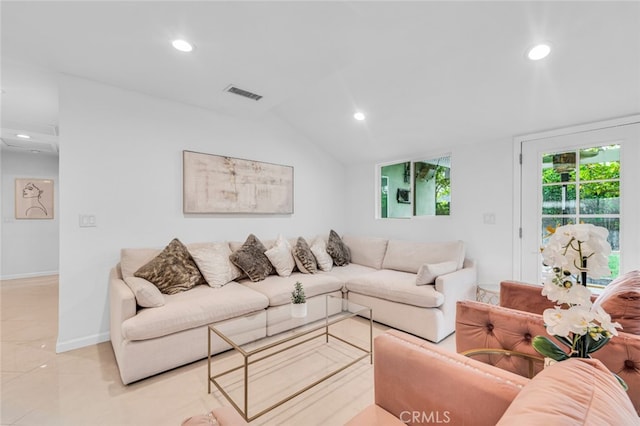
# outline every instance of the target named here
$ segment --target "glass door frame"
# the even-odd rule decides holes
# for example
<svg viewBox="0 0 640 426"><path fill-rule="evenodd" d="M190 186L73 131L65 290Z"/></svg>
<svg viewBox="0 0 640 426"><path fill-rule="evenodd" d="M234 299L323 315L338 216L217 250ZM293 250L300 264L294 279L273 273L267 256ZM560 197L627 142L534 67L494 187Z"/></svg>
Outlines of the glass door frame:
<svg viewBox="0 0 640 426"><path fill-rule="evenodd" d="M524 143L557 137L574 135L575 134L640 123L640 114L609 120L531 134L517 136L513 138L513 160L514 164L513 183L513 234L512 277L516 280L523 280L523 241L522 237L523 227L522 201L523 191L522 185L523 181L522 152Z"/></svg>

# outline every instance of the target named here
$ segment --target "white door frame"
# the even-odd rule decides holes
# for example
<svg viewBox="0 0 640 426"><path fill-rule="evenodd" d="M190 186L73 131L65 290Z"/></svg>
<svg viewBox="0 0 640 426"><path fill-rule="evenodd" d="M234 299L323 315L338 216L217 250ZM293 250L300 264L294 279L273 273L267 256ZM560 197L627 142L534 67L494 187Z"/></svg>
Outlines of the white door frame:
<svg viewBox="0 0 640 426"><path fill-rule="evenodd" d="M512 249L512 264L513 268L512 273L513 279L518 280L522 279L521 261L522 257L522 241L521 237L522 221L521 201L522 189L522 171L521 160L522 144L526 142L543 139L586 132L631 124L640 123L640 114L636 114L628 116L607 120L540 132L531 134L520 135L513 138L514 143L513 148L514 173L513 178L513 220L514 228L512 233L513 237Z"/></svg>

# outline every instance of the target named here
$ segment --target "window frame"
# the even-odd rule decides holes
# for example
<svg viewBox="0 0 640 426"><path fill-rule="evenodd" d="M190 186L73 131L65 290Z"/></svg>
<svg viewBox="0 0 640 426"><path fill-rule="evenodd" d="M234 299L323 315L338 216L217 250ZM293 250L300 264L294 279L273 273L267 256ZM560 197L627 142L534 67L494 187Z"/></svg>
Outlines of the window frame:
<svg viewBox="0 0 640 426"><path fill-rule="evenodd" d="M451 211L446 215L429 214L427 215L415 215L415 163L420 162L430 162L430 161L448 157L449 161L449 184L450 188L449 203L451 203L451 185L451 171L453 162L452 157L452 152L448 151L430 155L426 155L407 157L391 161L380 162L375 164L375 177L376 183L374 188L375 194L375 198L374 209L375 207L374 218L377 220L396 219L403 220L420 219L438 217L451 217ZM382 217L382 177L387 175L381 174L384 167L400 164L409 162L409 179L410 203L411 215L404 217ZM388 202L396 197L395 193L388 192ZM438 200L434 199L434 203Z"/></svg>

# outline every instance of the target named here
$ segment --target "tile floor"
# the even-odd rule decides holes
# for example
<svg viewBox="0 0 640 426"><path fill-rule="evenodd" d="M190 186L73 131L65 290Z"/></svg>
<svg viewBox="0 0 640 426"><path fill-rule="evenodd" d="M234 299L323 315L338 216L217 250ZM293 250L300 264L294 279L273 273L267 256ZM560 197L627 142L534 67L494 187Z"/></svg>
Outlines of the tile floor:
<svg viewBox="0 0 640 426"><path fill-rule="evenodd" d="M121 382L110 343L108 342L59 354L55 353L58 311L58 276L0 281L1 339L0 425L41 425L103 425L115 426L126 425L178 425L189 415L204 413L215 407L229 404L217 390L211 394L207 393L207 364L204 360L125 386ZM342 425L373 401L373 368L364 360L252 422L251 425ZM346 321L341 331L366 340L368 334L368 321L361 319ZM285 382L267 381L261 385L266 393ZM455 350L455 339L451 335L439 345ZM217 355L216 360L220 365L231 360L230 353ZM374 323L374 337L389 328ZM305 361L309 359L302 348L295 356Z"/></svg>

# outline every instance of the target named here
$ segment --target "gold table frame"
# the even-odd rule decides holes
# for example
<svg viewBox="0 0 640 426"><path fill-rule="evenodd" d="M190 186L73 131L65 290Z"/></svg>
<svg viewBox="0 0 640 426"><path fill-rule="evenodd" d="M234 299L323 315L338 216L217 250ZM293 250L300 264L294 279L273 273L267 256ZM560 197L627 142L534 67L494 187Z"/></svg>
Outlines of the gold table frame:
<svg viewBox="0 0 640 426"><path fill-rule="evenodd" d="M257 418L278 407L362 360L369 357L370 364L373 364L373 328L372 309L349 301L343 298L327 295L325 305L325 318L299 327L299 333L295 328L286 332L287 336L253 350L245 350L222 332L216 328L216 324L208 325L208 394L212 391L212 383L241 415L248 422ZM248 415L249 397L249 366L253 364L323 336L325 337L325 343L329 343L329 336L363 352L363 354L345 365L325 375L319 379L251 416ZM330 326L356 316L367 311L369 312L369 348L365 349L330 332ZM214 333L228 344L243 357L243 364L212 376L212 333ZM243 368L243 381L244 401L242 409L224 389L218 378ZM265 351L319 331L321 332L253 360L249 360L251 357ZM342 306L342 311L335 314L329 315L329 299L341 300ZM353 311L348 309L353 306ZM345 312L345 303L347 307Z"/></svg>
<svg viewBox="0 0 640 426"><path fill-rule="evenodd" d="M534 373L534 362L539 362L544 364L544 358L530 354L521 352L503 349L493 348L481 348L477 349L473 349L461 352L461 354L465 356L470 357L477 355L502 355L510 357L511 356L519 357L528 361L528 378L533 378L535 374Z"/></svg>

